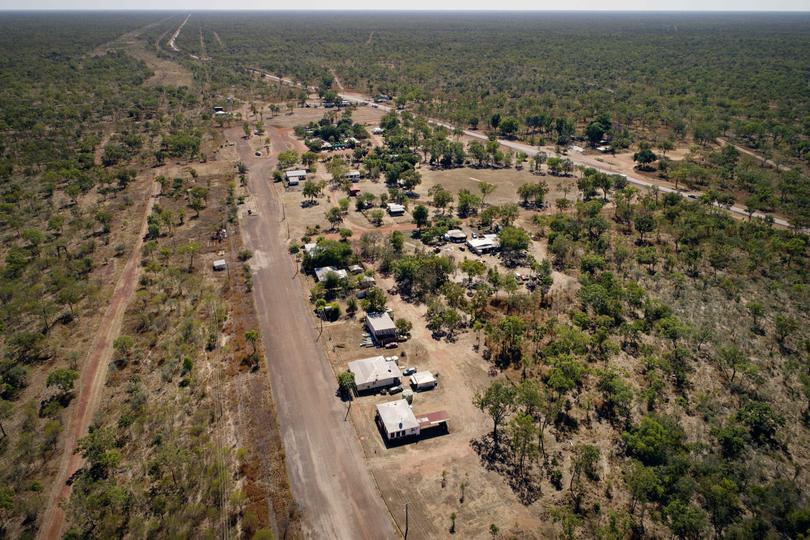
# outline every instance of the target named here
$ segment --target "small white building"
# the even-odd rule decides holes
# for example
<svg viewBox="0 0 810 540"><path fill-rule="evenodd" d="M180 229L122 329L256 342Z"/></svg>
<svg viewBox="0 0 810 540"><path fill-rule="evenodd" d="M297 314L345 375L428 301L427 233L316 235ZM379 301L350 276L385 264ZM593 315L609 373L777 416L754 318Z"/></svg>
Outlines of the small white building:
<svg viewBox="0 0 810 540"><path fill-rule="evenodd" d="M339 270L331 266L328 266L315 269L315 274L318 282L323 282L327 277L330 273L334 273L340 279L347 279L348 277L346 270L341 269Z"/></svg>
<svg viewBox="0 0 810 540"><path fill-rule="evenodd" d="M370 390L377 388L393 386L400 383L401 372L396 362L387 360L382 356L377 356L356 360L348 363L348 369L354 376L355 386L358 392Z"/></svg>
<svg viewBox="0 0 810 540"><path fill-rule="evenodd" d="M306 243L304 246L304 251L305 255L310 255L318 249L318 247L317 243Z"/></svg>
<svg viewBox="0 0 810 540"><path fill-rule="evenodd" d="M383 312L381 313L366 313L365 325L369 332L377 343L383 344L396 339L396 326L388 313Z"/></svg>
<svg viewBox="0 0 810 540"><path fill-rule="evenodd" d="M405 211L405 207L403 205L395 203L387 203L387 210L390 216L400 216L404 215Z"/></svg>
<svg viewBox="0 0 810 540"><path fill-rule="evenodd" d="M306 180L307 174L306 170L301 169L297 170L285 171L285 177L287 181L288 185L293 186L299 185L300 182Z"/></svg>
<svg viewBox="0 0 810 540"><path fill-rule="evenodd" d="M499 238L494 234L487 234L476 239L472 238L467 240L467 246L469 247L470 251L478 255L482 255L489 252L497 251L500 247Z"/></svg>
<svg viewBox="0 0 810 540"><path fill-rule="evenodd" d="M358 264L354 264L350 266L349 265L348 269L350 273L355 274L359 274L363 272L363 266L362 266Z"/></svg>
<svg viewBox="0 0 810 540"><path fill-rule="evenodd" d="M224 259L219 259L214 261L213 262L213 270L216 271L222 271L226 270L227 266L226 260Z"/></svg>
<svg viewBox="0 0 810 540"><path fill-rule="evenodd" d="M410 379L411 386L417 391L433 389L437 384L437 379L428 371L419 371L412 375Z"/></svg>
<svg viewBox="0 0 810 540"><path fill-rule="evenodd" d="M384 133L384 129L380 127L376 127L372 129L372 134L379 135L383 134Z"/></svg>
<svg viewBox="0 0 810 540"><path fill-rule="evenodd" d="M399 400L380 404L376 406L376 420L389 441L419 435L420 431L420 424L407 401L404 398Z"/></svg>
<svg viewBox="0 0 810 540"><path fill-rule="evenodd" d="M346 177L354 183L359 182L361 175L359 171L357 170L350 170L350 171L346 173Z"/></svg>
<svg viewBox="0 0 810 540"><path fill-rule="evenodd" d="M444 235L444 239L451 242L458 243L463 243L467 239L467 235L462 230L458 229L453 229L447 231Z"/></svg>

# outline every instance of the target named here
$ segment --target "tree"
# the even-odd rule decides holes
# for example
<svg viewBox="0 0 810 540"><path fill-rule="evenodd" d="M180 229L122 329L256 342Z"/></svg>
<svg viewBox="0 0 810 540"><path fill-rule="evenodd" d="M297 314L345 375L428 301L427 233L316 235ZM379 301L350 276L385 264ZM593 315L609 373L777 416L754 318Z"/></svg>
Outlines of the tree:
<svg viewBox="0 0 810 540"><path fill-rule="evenodd" d="M343 221L343 217L341 209L338 207L332 207L327 211L326 216L327 221L330 223L331 230L335 230L336 226Z"/></svg>
<svg viewBox="0 0 810 540"><path fill-rule="evenodd" d="M60 393L63 398L70 394L73 390L75 381L79 378L79 374L76 370L63 368L59 368L49 373L46 385L48 387L55 386L59 389Z"/></svg>
<svg viewBox="0 0 810 540"><path fill-rule="evenodd" d="M384 312L386 307L387 299L384 292L379 287L372 287L367 290L365 297L362 300L362 306L365 312L370 313L377 313Z"/></svg>
<svg viewBox="0 0 810 540"><path fill-rule="evenodd" d="M313 180L307 180L304 184L302 191L303 196L309 200L313 202L316 198L320 197L323 191L323 187L321 183Z"/></svg>
<svg viewBox="0 0 810 540"><path fill-rule="evenodd" d="M487 182L479 182L478 186L481 193L481 204L484 205L486 197L490 194L496 189L497 185Z"/></svg>
<svg viewBox="0 0 810 540"><path fill-rule="evenodd" d="M509 431L512 447L518 458L518 473L523 475L525 462L527 458L532 459L538 450L535 444L535 439L537 431L533 418L529 414L519 413L510 421L509 427Z"/></svg>
<svg viewBox="0 0 810 540"><path fill-rule="evenodd" d="M338 389L343 397L351 399L355 388L355 375L350 371L346 370L337 374Z"/></svg>
<svg viewBox="0 0 810 540"><path fill-rule="evenodd" d="M644 235L655 230L656 225L654 216L649 213L639 213L634 220L635 229L640 234L640 242L644 244Z"/></svg>
<svg viewBox="0 0 810 540"><path fill-rule="evenodd" d="M658 159L655 153L648 147L642 147L638 152L634 153L633 160L638 163L640 169L644 169L648 168L650 164Z"/></svg>
<svg viewBox="0 0 810 540"><path fill-rule="evenodd" d="M132 337L125 335L121 335L114 340L113 345L114 349L118 355L128 362L132 353L134 346L134 340Z"/></svg>
<svg viewBox="0 0 810 540"><path fill-rule="evenodd" d="M498 428L510 412L513 406L515 397L515 389L510 385L501 381L496 380L489 386L485 392L476 394L474 400L474 404L482 411L487 413L491 418L493 422L493 452L497 452L499 439Z"/></svg>
<svg viewBox="0 0 810 540"><path fill-rule="evenodd" d="M786 346L785 344L788 337L798 329L798 322L794 319L787 315L777 314L774 319L775 335L778 344L781 350L785 350Z"/></svg>
<svg viewBox="0 0 810 540"><path fill-rule="evenodd" d="M701 539L706 528L707 521L705 512L699 508L678 498L674 498L664 509L664 515L670 528L679 538L693 540Z"/></svg>
<svg viewBox="0 0 810 540"><path fill-rule="evenodd" d="M772 407L767 403L760 401L749 401L742 406L736 413L736 418L740 423L748 428L751 438L756 442L762 444L770 444L774 443L777 430L785 424L785 420L783 416L774 411Z"/></svg>
<svg viewBox="0 0 810 540"><path fill-rule="evenodd" d="M381 209L377 208L372 210L369 214L369 218L370 222L376 226L381 226L384 218L384 213Z"/></svg>
<svg viewBox="0 0 810 540"><path fill-rule="evenodd" d="M245 334L245 338L247 342L251 345L251 352L250 357L254 359L257 355L257 345L259 337L259 333L257 329L250 329Z"/></svg>
<svg viewBox="0 0 810 540"><path fill-rule="evenodd" d="M433 205L438 208L443 212L447 205L451 203L453 199L452 194L441 185L437 184L430 189L429 192L433 199Z"/></svg>
<svg viewBox="0 0 810 540"><path fill-rule="evenodd" d="M593 481L598 480L598 476L597 465L600 458L600 451L596 446L584 444L582 445L577 445L574 449L573 469L569 489L573 490L574 486L579 484L580 477L584 473L587 478Z"/></svg>
<svg viewBox="0 0 810 540"><path fill-rule="evenodd" d="M499 237L500 245L505 262L512 264L518 260L529 247L530 239L528 233L520 227L506 226L499 233Z"/></svg>
<svg viewBox="0 0 810 540"><path fill-rule="evenodd" d="M292 167L298 163L299 159L298 153L294 150L288 150L281 152L278 156L278 165L280 169L286 169Z"/></svg>
<svg viewBox="0 0 810 540"><path fill-rule="evenodd" d="M740 501L738 495L739 491L735 483L729 478L718 478L714 476L705 479L701 486L701 493L705 502L705 505L709 512L711 522L715 530L717 538L723 538L723 531L737 519L740 514Z"/></svg>
<svg viewBox="0 0 810 540"><path fill-rule="evenodd" d="M492 126L495 127L499 127L502 134L507 137L513 137L517 132L519 128L519 123L517 119L511 116L509 117L505 117L500 120L499 126Z"/></svg>
<svg viewBox="0 0 810 540"><path fill-rule="evenodd" d="M429 212L426 206L420 204L415 207L412 213L413 220L417 227L419 229L428 224L429 220Z"/></svg>
<svg viewBox="0 0 810 540"><path fill-rule="evenodd" d="M657 499L662 489L659 479L655 472L654 468L648 467L637 461L633 460L624 472L624 477L630 496L630 504L629 513L635 514L636 506L640 507L640 514L639 521L642 532L644 529L644 520L646 505L653 500Z"/></svg>
<svg viewBox="0 0 810 540"><path fill-rule="evenodd" d="M188 267L187 272L192 273L193 269L194 258L196 254L201 248L200 244L196 242L192 241L183 245L179 250L181 254L185 254L189 255L189 263Z"/></svg>
<svg viewBox="0 0 810 540"><path fill-rule="evenodd" d="M623 434L628 454L638 459L646 465L652 466L665 464L671 455L678 452L682 448L684 437L683 431L675 421L665 417L648 416L642 418L638 425Z"/></svg>
<svg viewBox="0 0 810 540"><path fill-rule="evenodd" d="M733 384L738 370L748 365L748 360L744 353L737 347L733 345L732 346L722 347L718 349L715 361L730 384Z"/></svg>
<svg viewBox="0 0 810 540"><path fill-rule="evenodd" d="M460 217L464 218L476 213L481 204L481 199L479 196L472 194L468 189L462 189L458 194L457 210Z"/></svg>
<svg viewBox="0 0 810 540"><path fill-rule="evenodd" d="M409 337L412 329L413 325L409 320L400 318L395 320L395 325L398 337L403 338Z"/></svg>
<svg viewBox="0 0 810 540"><path fill-rule="evenodd" d="M474 278L482 276L486 269L486 265L482 261L475 259L464 259L461 264L460 267L463 273L467 274L468 282L472 282Z"/></svg>

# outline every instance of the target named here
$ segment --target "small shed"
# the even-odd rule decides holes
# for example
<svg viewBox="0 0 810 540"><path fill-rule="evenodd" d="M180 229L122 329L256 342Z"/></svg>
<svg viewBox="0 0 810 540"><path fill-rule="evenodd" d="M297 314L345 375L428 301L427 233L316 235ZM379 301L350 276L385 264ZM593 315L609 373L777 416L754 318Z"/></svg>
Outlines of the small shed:
<svg viewBox="0 0 810 540"><path fill-rule="evenodd" d="M370 276L364 276L359 280L358 285L361 289L366 289L371 287L375 285L376 281L374 277Z"/></svg>
<svg viewBox="0 0 810 540"><path fill-rule="evenodd" d="M361 176L360 172L357 170L350 170L350 171L346 173L346 177L352 181L354 183L358 182L360 180Z"/></svg>
<svg viewBox="0 0 810 540"><path fill-rule="evenodd" d="M363 266L362 266L358 264L353 264L348 267L349 272L353 274L359 274L363 272Z"/></svg>
<svg viewBox="0 0 810 540"><path fill-rule="evenodd" d="M411 386L417 391L433 389L437 384L437 379L428 371L421 371L414 374L410 377Z"/></svg>
<svg viewBox="0 0 810 540"><path fill-rule="evenodd" d="M384 129L380 127L376 127L372 129L372 134L379 135L384 133Z"/></svg>
<svg viewBox="0 0 810 540"><path fill-rule="evenodd" d="M405 211L405 207L403 205L395 203L388 203L387 208L389 215L394 216L400 216L404 215Z"/></svg>
<svg viewBox="0 0 810 540"><path fill-rule="evenodd" d="M218 259L214 261L213 262L213 270L216 271L222 271L226 270L227 266L226 260L224 259Z"/></svg>

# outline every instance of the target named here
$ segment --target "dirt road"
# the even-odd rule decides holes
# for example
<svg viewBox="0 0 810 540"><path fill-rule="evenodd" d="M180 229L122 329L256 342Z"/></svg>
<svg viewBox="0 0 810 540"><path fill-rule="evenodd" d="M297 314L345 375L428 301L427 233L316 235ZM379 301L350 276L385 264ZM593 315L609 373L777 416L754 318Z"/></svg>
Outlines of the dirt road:
<svg viewBox="0 0 810 540"><path fill-rule="evenodd" d="M137 285L141 269L140 263L143 238L147 231L147 218L151 213L155 198L161 186L153 182L153 193L148 197L143 216L141 229L123 271L116 284L108 306L95 339L89 351L88 357L82 365L76 401L66 427L63 453L60 459L59 468L48 497L42 523L38 531L37 538L41 540L57 540L62 537L65 515L60 503L68 499L71 489L65 482L83 465L83 460L76 450L78 441L86 433L91 422L103 390L107 372L107 367L113 356L113 341L120 333L124 313Z"/></svg>
<svg viewBox="0 0 810 540"><path fill-rule="evenodd" d="M787 171L791 170L790 167L784 166L762 156L752 150L731 142L721 137L716 138L716 142L721 145L728 145L732 146L740 152L748 155L780 171Z"/></svg>
<svg viewBox="0 0 810 540"><path fill-rule="evenodd" d="M179 52L179 48L176 46L175 42L177 38L180 34L183 28L190 18L190 13L186 18L178 27L168 42L168 46L175 52Z"/></svg>
<svg viewBox="0 0 810 540"><path fill-rule="evenodd" d="M352 424L345 420L345 407L335 395L336 385L335 377L319 343L314 319L309 312L309 303L296 276L296 268L287 251L286 225L282 220L281 204L271 182L275 158L256 158L247 141L241 138L241 128L228 130L228 139L236 142L240 159L249 166L249 186L257 215L240 218L246 246L253 250L254 294L262 337L267 353L268 368L285 448L288 471L294 497L301 505L304 533L308 538L383 539L396 537L390 515L368 470ZM288 142L271 129L272 147L277 152L285 148Z"/></svg>

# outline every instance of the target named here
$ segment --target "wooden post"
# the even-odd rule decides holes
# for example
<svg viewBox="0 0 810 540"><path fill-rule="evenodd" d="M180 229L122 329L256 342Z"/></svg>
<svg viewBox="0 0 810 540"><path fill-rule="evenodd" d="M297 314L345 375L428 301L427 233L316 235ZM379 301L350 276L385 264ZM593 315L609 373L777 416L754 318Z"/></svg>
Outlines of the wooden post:
<svg viewBox="0 0 810 540"><path fill-rule="evenodd" d="M409 520L409 504L410 503L406 502L405 507L405 531L404 536L405 540L407 540L408 536Z"/></svg>

